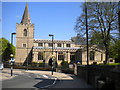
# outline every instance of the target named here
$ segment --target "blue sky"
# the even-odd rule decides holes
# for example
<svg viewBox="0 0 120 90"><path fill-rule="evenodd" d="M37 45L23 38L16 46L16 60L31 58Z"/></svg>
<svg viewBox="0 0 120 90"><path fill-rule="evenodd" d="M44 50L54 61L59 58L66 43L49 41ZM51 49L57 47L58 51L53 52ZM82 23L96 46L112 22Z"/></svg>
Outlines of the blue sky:
<svg viewBox="0 0 120 90"><path fill-rule="evenodd" d="M82 13L82 9L80 7L81 3L79 2L28 2L29 10L31 21L34 25L35 23L35 28L34 39L52 39L47 35L50 34L54 34L55 37L54 38L58 40L68 40L72 37L76 35L75 30L74 32L75 21L76 23L76 18ZM12 32L16 32L16 23L20 23L25 7L26 3L24 2L3 2L2 5L2 37L4 37L8 40L10 41L10 35Z"/></svg>

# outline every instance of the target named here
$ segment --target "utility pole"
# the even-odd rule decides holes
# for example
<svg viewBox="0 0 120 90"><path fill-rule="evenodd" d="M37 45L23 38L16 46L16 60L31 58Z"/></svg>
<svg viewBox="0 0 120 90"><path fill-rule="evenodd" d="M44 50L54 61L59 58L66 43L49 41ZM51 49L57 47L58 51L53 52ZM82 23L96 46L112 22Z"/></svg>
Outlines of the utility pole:
<svg viewBox="0 0 120 90"><path fill-rule="evenodd" d="M118 3L118 18L119 30L119 41L120 39L120 0Z"/></svg>
<svg viewBox="0 0 120 90"><path fill-rule="evenodd" d="M89 65L89 51L88 38L88 27L87 14L87 2L85 2L85 15L86 27L86 39L87 51L87 65Z"/></svg>
<svg viewBox="0 0 120 90"><path fill-rule="evenodd" d="M88 23L87 18L88 20L87 15L87 2L85 2L85 15L86 27L86 44L87 48L86 46L87 50L87 83L89 83L89 66L88 68L89 64L89 51L88 38Z"/></svg>

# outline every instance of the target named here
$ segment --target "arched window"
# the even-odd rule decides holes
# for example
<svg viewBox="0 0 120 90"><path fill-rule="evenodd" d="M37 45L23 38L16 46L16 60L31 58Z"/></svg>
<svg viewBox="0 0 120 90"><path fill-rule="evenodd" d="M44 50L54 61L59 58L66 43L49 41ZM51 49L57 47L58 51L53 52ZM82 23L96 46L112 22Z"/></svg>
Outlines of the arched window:
<svg viewBox="0 0 120 90"><path fill-rule="evenodd" d="M24 31L23 35L26 36L27 36L27 29L24 29Z"/></svg>
<svg viewBox="0 0 120 90"><path fill-rule="evenodd" d="M95 52L91 51L90 52L90 60L94 60L95 54Z"/></svg>

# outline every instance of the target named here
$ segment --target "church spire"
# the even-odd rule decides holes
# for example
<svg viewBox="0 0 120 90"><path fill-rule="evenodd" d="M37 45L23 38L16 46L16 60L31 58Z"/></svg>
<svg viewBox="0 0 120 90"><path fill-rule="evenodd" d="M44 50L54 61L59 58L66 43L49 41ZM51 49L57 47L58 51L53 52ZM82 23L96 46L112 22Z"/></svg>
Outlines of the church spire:
<svg viewBox="0 0 120 90"><path fill-rule="evenodd" d="M28 4L26 2L26 5L23 16L21 22L23 24L30 24L31 23L30 20L30 16L28 10Z"/></svg>

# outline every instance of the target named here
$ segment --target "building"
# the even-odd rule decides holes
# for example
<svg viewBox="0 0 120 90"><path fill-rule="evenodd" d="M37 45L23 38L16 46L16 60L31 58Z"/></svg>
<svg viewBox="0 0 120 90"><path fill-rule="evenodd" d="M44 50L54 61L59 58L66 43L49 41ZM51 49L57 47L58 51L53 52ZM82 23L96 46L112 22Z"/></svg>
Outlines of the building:
<svg viewBox="0 0 120 90"><path fill-rule="evenodd" d="M32 24L30 18L28 10L28 4L26 4L26 5L22 19L19 25L17 22L16 27L16 59L16 63L27 64L29 64L33 62L45 62L47 66L48 65L48 61L53 57L54 54L54 60L57 61L57 62L59 66L62 61L68 61L68 63L80 62L82 64L86 64L87 60L86 55L87 57L86 46L84 45L77 45L73 42L70 40L54 40L53 43L53 56L52 53L52 40L36 39L34 39L34 24ZM99 49L95 46L91 46L93 47L89 47L90 54L89 57L90 55L89 61L91 65L94 62L98 62L100 63L104 61L105 60L105 56L104 51L103 51Z"/></svg>

